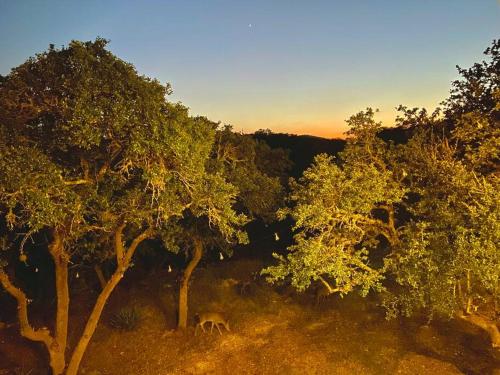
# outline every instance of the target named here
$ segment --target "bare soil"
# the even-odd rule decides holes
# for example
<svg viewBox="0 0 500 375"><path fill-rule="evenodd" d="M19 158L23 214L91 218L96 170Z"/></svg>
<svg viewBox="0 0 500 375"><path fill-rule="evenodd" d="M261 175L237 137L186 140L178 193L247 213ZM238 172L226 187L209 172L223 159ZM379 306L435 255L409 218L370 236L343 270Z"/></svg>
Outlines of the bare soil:
<svg viewBox="0 0 500 375"><path fill-rule="evenodd" d="M491 349L486 334L455 322L434 322L429 327L416 320L397 320L387 321L374 296L363 298L353 295L343 299L333 296L316 306L313 294L298 295L287 287L272 287L259 278L253 279L251 275L262 268L260 261L246 260L230 260L196 270L190 290L190 328L185 332L175 332L175 304L177 295L175 277L166 271L146 275L130 274L112 295L82 363L80 373L89 375L196 374L446 374L497 374L500 368L499 354ZM0 328L0 374L47 374L43 349L20 338L16 328ZM231 332L194 334L194 313L205 311L218 311L226 313L230 320ZM111 315L124 306L134 306L140 311L141 321L134 331L123 331L112 328L109 324ZM78 321L71 328L71 345L80 330L90 301L95 295L81 296L73 299L72 321ZM251 280L250 286L242 291L234 281Z"/></svg>

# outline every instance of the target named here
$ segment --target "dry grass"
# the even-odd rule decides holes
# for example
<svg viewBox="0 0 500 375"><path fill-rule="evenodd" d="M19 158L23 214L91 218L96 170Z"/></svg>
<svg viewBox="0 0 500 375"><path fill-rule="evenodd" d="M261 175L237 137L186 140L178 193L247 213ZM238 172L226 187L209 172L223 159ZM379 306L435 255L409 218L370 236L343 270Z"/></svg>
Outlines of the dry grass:
<svg viewBox="0 0 500 375"><path fill-rule="evenodd" d="M199 270L195 273L190 294L190 328L185 332L172 331L175 326L175 283L168 273L152 276L140 282L128 280L115 291L82 363L81 374L91 375L237 374L458 374L460 369L472 374L488 374L498 365L487 351L487 343L479 336L472 349L466 346L471 336L454 331L422 330L413 322L403 324L397 321L386 322L382 312L371 298L365 299L354 296L345 299L331 298L316 307L312 295L296 295L285 289L273 288L261 280L253 280L251 275L263 266L257 261L239 260ZM216 332L194 336L194 313L208 310L225 312L230 320L231 332L220 335ZM126 305L139 306L142 321L136 331L117 331L105 324L113 312ZM237 283L241 280L252 280L250 287L243 295Z"/></svg>

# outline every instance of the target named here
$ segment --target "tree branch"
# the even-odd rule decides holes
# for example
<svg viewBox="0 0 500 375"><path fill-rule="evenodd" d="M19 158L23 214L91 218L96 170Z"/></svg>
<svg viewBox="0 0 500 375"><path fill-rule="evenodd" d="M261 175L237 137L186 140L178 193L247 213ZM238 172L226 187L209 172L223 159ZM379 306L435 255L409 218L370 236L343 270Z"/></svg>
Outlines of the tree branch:
<svg viewBox="0 0 500 375"><path fill-rule="evenodd" d="M129 263L137 248L140 243L146 239L151 237L153 235L154 231L153 227L148 227L148 228L134 239L131 244L127 250L125 255L124 264L128 264Z"/></svg>
<svg viewBox="0 0 500 375"><path fill-rule="evenodd" d="M81 157L80 158L80 164L82 168L85 180L90 180L90 168L89 163L85 158Z"/></svg>
<svg viewBox="0 0 500 375"><path fill-rule="evenodd" d="M328 282L321 276L318 276L318 278L326 288L330 294L341 291L340 290L340 288L332 288Z"/></svg>
<svg viewBox="0 0 500 375"><path fill-rule="evenodd" d="M97 174L96 179L97 182L100 181L107 171L109 167L109 162L106 162L99 170Z"/></svg>
<svg viewBox="0 0 500 375"><path fill-rule="evenodd" d="M124 227L125 229L126 224L127 223L123 222L118 227L115 232L115 248L116 260L119 267L122 263L124 259L124 249L122 235Z"/></svg>
<svg viewBox="0 0 500 375"><path fill-rule="evenodd" d="M77 180L67 181L63 180L64 185L76 185L91 184L92 182L91 180L85 179L79 179Z"/></svg>
<svg viewBox="0 0 500 375"><path fill-rule="evenodd" d="M13 285L8 276L2 268L0 268L0 283L3 287L11 296L15 298L18 304L18 318L20 325L20 332L22 336L33 341L42 342L49 348L51 347L53 340L49 330L46 328L36 330L29 324L28 315L28 300L24 292L20 289Z"/></svg>

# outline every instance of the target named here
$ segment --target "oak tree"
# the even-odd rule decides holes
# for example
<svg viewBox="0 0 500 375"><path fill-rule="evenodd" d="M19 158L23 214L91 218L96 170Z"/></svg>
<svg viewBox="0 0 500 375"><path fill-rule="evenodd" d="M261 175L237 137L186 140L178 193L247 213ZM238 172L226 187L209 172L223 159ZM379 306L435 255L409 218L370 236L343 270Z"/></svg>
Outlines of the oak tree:
<svg viewBox="0 0 500 375"><path fill-rule="evenodd" d="M292 181L288 207L279 212L282 218L290 215L294 221L294 244L288 248L289 253L285 256L277 255L278 264L263 271L271 282L290 278L293 286L300 290L305 290L313 282L319 280L330 293L346 294L357 289L365 296L371 288L381 290L384 275L382 266L371 264L369 256L371 251L376 249L381 236L391 246L397 246L399 242L399 235L395 217L395 205L401 201L406 192L399 182L400 178L390 167L387 161L388 146L376 136L382 125L374 120L374 111L370 108L353 116L347 121L350 128L348 144L339 161L325 155L320 155L316 157L312 166L306 170L298 181Z"/></svg>
<svg viewBox="0 0 500 375"><path fill-rule="evenodd" d="M109 296L130 266L135 252L143 241L158 235L175 216L181 216L186 208L200 203L196 201L204 189L206 160L210 155L215 129L205 118L190 117L185 106L166 102L170 87L138 74L133 66L119 59L107 50L105 40L97 39L92 42L73 42L59 50L53 47L13 69L0 83L0 196L1 214L8 228L1 254L0 283L17 302L21 334L26 338L43 343L49 354L53 374L75 374ZM24 249L25 241L41 231L50 238L48 249L54 263L57 309L54 323L47 328L32 327L28 317L29 301L24 291L16 285L16 276L10 267L16 259L29 262ZM82 257L82 252L101 257L104 251L115 257L115 268L98 297L76 346L66 361L70 293L68 281L68 265Z"/></svg>
<svg viewBox="0 0 500 375"><path fill-rule="evenodd" d="M190 260L183 272L179 289L178 318L178 328L183 329L187 328L188 306L188 290L191 276L206 251L216 251L231 257L235 245L248 243L245 225L251 220L258 218L268 222L274 220L276 211L282 201L283 187L281 178L290 165L285 153L280 150L273 150L263 142L255 140L250 136L234 132L230 126L225 126L217 130L210 159L207 160L207 178L213 182L207 185L204 194L207 206L200 211L191 207L179 223L181 227L177 233L180 246L185 248Z"/></svg>

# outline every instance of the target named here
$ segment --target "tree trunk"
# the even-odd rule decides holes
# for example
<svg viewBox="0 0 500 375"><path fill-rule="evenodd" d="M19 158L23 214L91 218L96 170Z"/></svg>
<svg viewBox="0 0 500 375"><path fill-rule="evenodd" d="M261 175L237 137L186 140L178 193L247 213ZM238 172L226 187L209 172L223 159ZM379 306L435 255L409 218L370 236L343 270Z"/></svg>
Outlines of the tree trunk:
<svg viewBox="0 0 500 375"><path fill-rule="evenodd" d="M115 272L106 284L106 285L98 297L96 302L85 327L82 335L72 354L66 374L69 375L76 375L81 361L92 336L94 333L105 305L112 292L123 276L123 271L120 266Z"/></svg>
<svg viewBox="0 0 500 375"><path fill-rule="evenodd" d="M106 287L107 282L101 267L99 264L97 264L93 266L96 273L102 290Z"/></svg>
<svg viewBox="0 0 500 375"><path fill-rule="evenodd" d="M55 265L55 276L57 300L56 321L54 338L49 349L51 366L54 374L61 374L66 366L65 358L65 354L67 342L67 338L69 311L69 302L70 304L68 281L68 267L69 257L64 250L62 236L56 232L54 240L49 249Z"/></svg>
<svg viewBox="0 0 500 375"><path fill-rule="evenodd" d="M62 352L58 350L60 349L53 350L49 349L50 366L52 371L52 375L59 375L63 374L65 367L66 364L65 359L65 355L64 351Z"/></svg>
<svg viewBox="0 0 500 375"><path fill-rule="evenodd" d="M64 234L58 230L54 230L53 235L53 239L49 246L49 251L54 261L55 273L55 283L57 298L57 307L56 314L55 331L53 335L46 327L36 329L31 326L28 316L28 299L23 291L15 286L2 268L0 268L0 283L9 294L16 299L18 306L17 312L21 335L26 338L38 342L43 342L47 349L49 354L51 371L53 375L59 375L63 373L66 365L65 358L65 353L67 338L69 299L68 282L68 256L64 250Z"/></svg>
<svg viewBox="0 0 500 375"><path fill-rule="evenodd" d="M88 319L82 335L72 354L67 370L66 375L76 375L80 365L81 361L89 343L95 331L105 305L112 292L122 278L124 273L129 267L133 256L139 244L144 240L150 237L153 231L150 227L135 238L127 249L124 246L122 239L122 233L125 227L125 223L122 223L115 232L115 250L117 261L117 268L99 295L92 311Z"/></svg>
<svg viewBox="0 0 500 375"><path fill-rule="evenodd" d="M50 364L53 375L63 374L65 369L65 353L67 341L69 302L68 269L69 257L64 248L64 232L56 229L53 232L53 239L49 246L49 251L54 261L57 302L55 329L53 336L47 327L36 329L31 326L28 317L28 307L29 301L25 293L13 284L4 269L0 266L0 284L10 295L16 299L18 306L17 312L21 336L36 342L43 342L49 352ZM125 226L125 222L118 227L115 233L115 250L118 267L99 295L78 343L72 354L66 373L68 375L76 375L84 353L96 328L104 307L111 293L119 282L128 268L139 243L153 235L154 230L150 227L136 237L126 250L122 240L122 232Z"/></svg>
<svg viewBox="0 0 500 375"><path fill-rule="evenodd" d="M196 238L194 240L194 252L193 257L188 264L184 271L183 276L181 282L179 293L178 320L178 329L187 329L188 305L188 295L189 281L193 271L196 267L201 259L203 252L203 245L200 239Z"/></svg>

